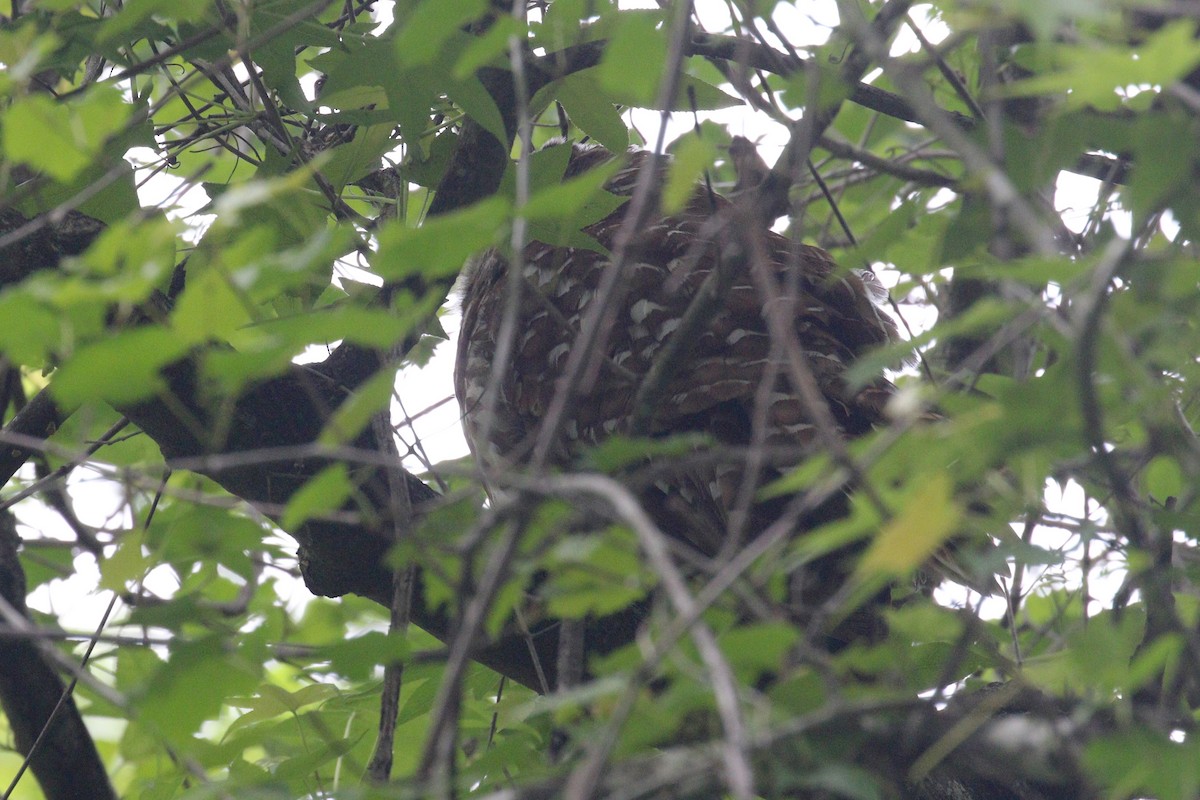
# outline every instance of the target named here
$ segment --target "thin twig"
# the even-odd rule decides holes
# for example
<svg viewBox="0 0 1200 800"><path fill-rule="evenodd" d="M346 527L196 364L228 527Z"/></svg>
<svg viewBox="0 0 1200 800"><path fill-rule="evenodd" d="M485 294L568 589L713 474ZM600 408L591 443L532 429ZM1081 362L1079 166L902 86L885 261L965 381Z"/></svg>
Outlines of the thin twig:
<svg viewBox="0 0 1200 800"><path fill-rule="evenodd" d="M666 537L626 487L611 478L590 473L550 477L547 482L553 490L568 493L587 493L599 497L611 506L615 515L633 529L650 564L662 582L668 597L680 615L696 621L691 628L692 636L711 679L717 710L724 728L723 759L727 784L733 796L747 800L755 796L753 771L749 763L747 734L738 703L736 681L711 629L699 619L700 609L687 587L686 581L670 557ZM583 764L574 771L568 781L565 796L573 800L589 800L599 787L601 774L609 756L605 749L591 748Z"/></svg>

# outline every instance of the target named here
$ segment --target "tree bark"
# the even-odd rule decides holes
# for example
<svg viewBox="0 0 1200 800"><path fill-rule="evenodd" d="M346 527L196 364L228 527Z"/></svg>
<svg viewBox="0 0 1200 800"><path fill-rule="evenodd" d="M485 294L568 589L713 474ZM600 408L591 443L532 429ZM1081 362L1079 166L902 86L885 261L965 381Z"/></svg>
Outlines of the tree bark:
<svg viewBox="0 0 1200 800"><path fill-rule="evenodd" d="M42 654L34 641L20 636L9 623L9 633L0 644L0 703L8 720L18 753L28 757L29 766L48 800L108 799L117 797L98 752L75 703L55 669ZM25 576L17 555L19 540L14 516L6 511L0 511L0 595L10 608L27 617L25 601ZM7 791L7 785L0 785L0 791Z"/></svg>

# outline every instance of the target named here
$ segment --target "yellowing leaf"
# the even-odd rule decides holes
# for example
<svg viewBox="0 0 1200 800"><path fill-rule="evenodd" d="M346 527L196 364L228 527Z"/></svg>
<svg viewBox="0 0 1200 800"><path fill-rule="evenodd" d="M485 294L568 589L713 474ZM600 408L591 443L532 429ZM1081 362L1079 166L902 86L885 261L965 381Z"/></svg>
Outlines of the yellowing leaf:
<svg viewBox="0 0 1200 800"><path fill-rule="evenodd" d="M875 538L860 562L856 571L860 578L870 579L879 577L904 575L922 564L954 531L961 517L961 511L951 497L951 482L947 473L941 472L928 477L909 498L899 513L886 524Z"/></svg>
<svg viewBox="0 0 1200 800"><path fill-rule="evenodd" d="M682 210L696 189L697 181L702 175L704 171L712 166L716 155L716 148L713 143L695 135L686 135L678 142L670 164L662 201L664 212L671 214Z"/></svg>

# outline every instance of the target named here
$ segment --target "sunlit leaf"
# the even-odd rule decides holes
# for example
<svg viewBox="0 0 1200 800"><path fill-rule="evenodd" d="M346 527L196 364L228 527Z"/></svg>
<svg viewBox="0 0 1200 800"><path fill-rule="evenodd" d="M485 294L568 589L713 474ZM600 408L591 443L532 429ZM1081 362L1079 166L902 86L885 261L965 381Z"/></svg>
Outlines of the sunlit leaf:
<svg viewBox="0 0 1200 800"><path fill-rule="evenodd" d="M70 181L90 164L92 158L99 154L107 138L121 129L132 110L116 91L98 88L77 101L69 103L57 102L44 95L29 96L11 106L6 112L3 133L5 151L11 160L26 163L35 170L44 171L59 181Z"/></svg>
<svg viewBox="0 0 1200 800"><path fill-rule="evenodd" d="M668 169L667 180L663 192L663 210L667 213L675 213L681 210L695 193L697 183L705 171L711 167L716 155L716 148L712 143L695 136L689 136L683 138L674 148L672 160Z"/></svg>

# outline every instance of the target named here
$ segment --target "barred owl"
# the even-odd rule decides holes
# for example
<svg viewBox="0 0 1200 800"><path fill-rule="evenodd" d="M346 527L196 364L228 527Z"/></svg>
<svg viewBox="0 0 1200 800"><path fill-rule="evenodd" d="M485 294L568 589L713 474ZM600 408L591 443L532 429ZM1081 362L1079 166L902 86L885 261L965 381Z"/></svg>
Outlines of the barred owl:
<svg viewBox="0 0 1200 800"><path fill-rule="evenodd" d="M867 349L887 342L896 332L890 319L877 308L876 285L839 269L826 252L771 232L756 213L698 187L685 208L674 214L653 213L637 231L623 233L630 202L583 229L603 248L563 247L532 240L523 250L521 281L509 281L510 264L496 251L489 252L463 276L463 324L455 368L455 386L470 447L487 460L501 459L519 467L538 452L551 463L565 466L584 449L618 433L659 437L695 431L723 448L726 459L682 458L677 465L643 471L634 486L654 520L676 541L710 558L728 544L730 523L738 499L754 495L744 484L747 453L781 452L786 463L768 462L756 471L758 486L816 447L818 423L783 365L788 350L771 336L764 309L779 298L764 295L762 275L768 275L799 302L789 331L802 350L839 437L861 435L879 422L893 387L882 378L852 390L844 379L848 366ZM642 170L652 168L650 154L638 150L617 156L599 148L575 145L564 180L617 158L624 161L604 187L617 196L630 196ZM492 369L500 348L505 310L514 286L519 288L509 355L500 370ZM770 522L778 507L753 502L742 525L750 536ZM543 430L559 392L570 392L556 431ZM762 170L739 170L739 191L762 179ZM597 298L606 274L620 269L613 294ZM565 385L573 358L587 364L591 366L573 372L574 385ZM734 159L746 161L746 141ZM658 381L649 393L646 381Z"/></svg>

